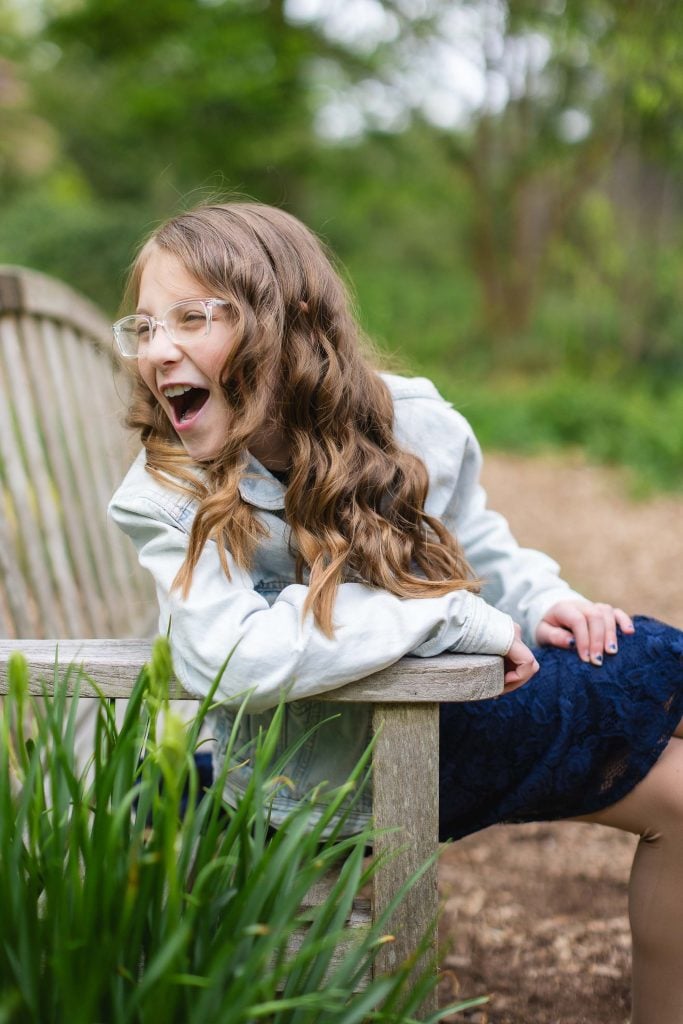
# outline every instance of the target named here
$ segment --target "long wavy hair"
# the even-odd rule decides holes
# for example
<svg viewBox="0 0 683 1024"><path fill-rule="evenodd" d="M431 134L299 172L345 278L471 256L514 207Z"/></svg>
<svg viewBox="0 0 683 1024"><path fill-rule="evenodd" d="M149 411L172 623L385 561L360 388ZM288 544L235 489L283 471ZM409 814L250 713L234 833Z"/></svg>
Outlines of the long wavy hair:
<svg viewBox="0 0 683 1024"><path fill-rule="evenodd" d="M333 634L333 606L337 585L348 580L362 581L402 597L425 597L477 586L455 537L436 519L424 512L429 480L424 462L398 445L393 432L393 405L389 390L377 372L369 343L361 334L344 285L322 243L299 220L281 210L249 201L202 206L173 218L156 230L142 247L131 270L126 298L136 301L146 260L154 248L175 257L203 288L229 304L235 337L222 370L223 389L230 412L230 429L219 452L199 468L184 451L169 420L136 370L127 423L140 432L150 473L198 499L186 558L174 583L186 596L201 552L208 539L216 541L224 570L229 577L227 550L238 566L248 569L257 546L268 530L256 511L241 498L238 486L245 469L247 448L266 425L285 440L289 453L289 474L284 505L298 581L309 585L305 606L328 636Z"/></svg>

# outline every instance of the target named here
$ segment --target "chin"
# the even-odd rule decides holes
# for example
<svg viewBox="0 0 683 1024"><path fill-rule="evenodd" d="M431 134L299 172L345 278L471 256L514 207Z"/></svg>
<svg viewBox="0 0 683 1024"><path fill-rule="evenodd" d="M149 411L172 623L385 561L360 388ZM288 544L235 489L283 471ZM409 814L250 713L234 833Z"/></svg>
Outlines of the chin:
<svg viewBox="0 0 683 1024"><path fill-rule="evenodd" d="M182 442L185 450L190 457L196 462L207 462L212 460L218 454L219 450L216 446L205 444L195 444Z"/></svg>

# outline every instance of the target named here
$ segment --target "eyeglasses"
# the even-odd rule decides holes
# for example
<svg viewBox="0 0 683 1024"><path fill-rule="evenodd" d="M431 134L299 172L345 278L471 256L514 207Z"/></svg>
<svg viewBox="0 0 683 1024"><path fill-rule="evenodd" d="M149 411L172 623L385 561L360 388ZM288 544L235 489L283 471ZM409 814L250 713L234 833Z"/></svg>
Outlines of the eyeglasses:
<svg viewBox="0 0 683 1024"><path fill-rule="evenodd" d="M113 324L114 338L120 352L125 358L137 358L146 345L150 343L158 326L163 328L169 339L182 345L191 344L207 336L211 330L214 308L229 305L226 301L214 298L182 300L170 306L161 318L143 314L135 314L124 317Z"/></svg>

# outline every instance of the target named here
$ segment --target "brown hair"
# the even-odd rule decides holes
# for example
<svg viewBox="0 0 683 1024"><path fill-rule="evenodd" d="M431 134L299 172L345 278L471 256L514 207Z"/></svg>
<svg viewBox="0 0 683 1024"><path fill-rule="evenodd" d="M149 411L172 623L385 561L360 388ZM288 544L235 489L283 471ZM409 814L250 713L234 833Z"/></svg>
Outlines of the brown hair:
<svg viewBox="0 0 683 1024"><path fill-rule="evenodd" d="M189 274L217 297L227 300L232 310L236 340L226 358L222 378L232 426L220 452L202 467L206 471L198 476L166 416L137 373L127 424L140 431L150 472L199 498L199 507L191 530L188 553L175 582L186 595L200 554L208 539L215 540L228 577L227 549L239 567L248 568L260 538L268 531L258 516L240 496L238 485L245 466L245 451L264 424L272 424L288 443L291 469L284 503L299 582L309 570L309 591L305 605L328 636L333 632L333 603L338 583L356 579L403 597L433 596L475 585L464 557L452 533L424 510L429 480L424 462L399 447L393 433L393 405L389 390L374 368L366 339L361 336L344 286L321 242L296 217L266 205L243 202L203 206L175 217L154 232L140 252L131 271L128 294L136 298L147 257L154 247L177 258Z"/></svg>

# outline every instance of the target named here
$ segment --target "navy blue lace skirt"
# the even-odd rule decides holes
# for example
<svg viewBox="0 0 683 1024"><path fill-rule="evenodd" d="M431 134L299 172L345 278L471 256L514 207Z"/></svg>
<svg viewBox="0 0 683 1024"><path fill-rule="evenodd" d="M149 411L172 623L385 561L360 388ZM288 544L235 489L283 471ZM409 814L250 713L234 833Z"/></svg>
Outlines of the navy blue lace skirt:
<svg viewBox="0 0 683 1024"><path fill-rule="evenodd" d="M663 750L683 716L683 632L649 618L637 617L633 635L620 635L618 654L606 657L602 667L584 664L574 652L546 646L535 651L541 669L528 683L517 690L486 701L441 706L440 770L440 826L442 839L456 839L495 823L552 820L592 813L619 801L646 775Z"/></svg>

